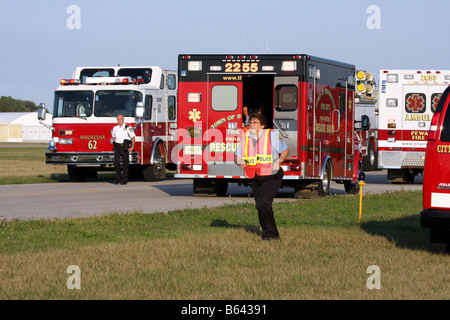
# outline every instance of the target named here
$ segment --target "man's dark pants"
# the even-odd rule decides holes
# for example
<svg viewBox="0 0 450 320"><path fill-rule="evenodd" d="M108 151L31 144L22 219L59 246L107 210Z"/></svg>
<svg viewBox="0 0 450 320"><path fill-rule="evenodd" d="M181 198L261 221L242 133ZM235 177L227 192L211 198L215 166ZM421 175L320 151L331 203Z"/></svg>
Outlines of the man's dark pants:
<svg viewBox="0 0 450 320"><path fill-rule="evenodd" d="M116 181L121 181L125 183L127 182L128 178L129 156L129 151L124 149L122 144L115 143L114 146L114 165L116 173ZM123 166L123 173L122 175L120 164L121 157L122 158Z"/></svg>
<svg viewBox="0 0 450 320"><path fill-rule="evenodd" d="M281 186L283 173L282 172L277 175L263 176L255 176L252 181L252 189L256 204L256 208L258 212L259 221L262 228L262 239L269 239L278 238L279 234L276 226L272 204L273 200Z"/></svg>

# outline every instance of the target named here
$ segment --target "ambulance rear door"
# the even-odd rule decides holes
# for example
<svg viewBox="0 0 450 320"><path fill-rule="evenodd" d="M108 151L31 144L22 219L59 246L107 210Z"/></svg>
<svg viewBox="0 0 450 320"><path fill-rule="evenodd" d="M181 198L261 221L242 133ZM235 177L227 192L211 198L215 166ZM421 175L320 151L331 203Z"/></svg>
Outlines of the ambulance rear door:
<svg viewBox="0 0 450 320"><path fill-rule="evenodd" d="M243 172L234 162L234 153L240 141L242 133L242 111L243 89L242 74L223 74L207 74L207 119L206 130L203 136L205 147L204 160L207 165L207 172L208 176L242 176Z"/></svg>

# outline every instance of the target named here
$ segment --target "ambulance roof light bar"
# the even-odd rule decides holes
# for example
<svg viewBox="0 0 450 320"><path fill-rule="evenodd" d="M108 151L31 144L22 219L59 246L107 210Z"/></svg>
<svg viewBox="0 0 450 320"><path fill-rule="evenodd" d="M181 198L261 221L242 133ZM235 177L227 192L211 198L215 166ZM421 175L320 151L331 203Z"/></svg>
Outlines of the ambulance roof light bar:
<svg viewBox="0 0 450 320"><path fill-rule="evenodd" d="M107 84L105 85L114 84L138 84L143 83L143 79L135 79L128 76L123 76L125 77L87 77L85 83L87 85L96 85ZM77 85L81 84L80 80L78 79L61 79L60 84L64 86L69 85Z"/></svg>

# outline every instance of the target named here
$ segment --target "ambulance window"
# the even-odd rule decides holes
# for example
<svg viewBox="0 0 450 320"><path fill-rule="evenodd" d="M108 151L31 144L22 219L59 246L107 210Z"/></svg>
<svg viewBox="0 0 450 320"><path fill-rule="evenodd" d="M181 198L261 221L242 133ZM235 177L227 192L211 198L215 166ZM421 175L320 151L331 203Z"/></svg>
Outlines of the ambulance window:
<svg viewBox="0 0 450 320"><path fill-rule="evenodd" d="M450 110L447 108L446 114L443 122L441 135L440 140L444 142L450 142Z"/></svg>
<svg viewBox="0 0 450 320"><path fill-rule="evenodd" d="M168 77L168 86L169 90L175 90L176 88L176 75L172 74L169 74Z"/></svg>
<svg viewBox="0 0 450 320"><path fill-rule="evenodd" d="M80 73L80 80L82 84L86 83L86 78L89 77L113 77L114 75L114 69L83 69Z"/></svg>
<svg viewBox="0 0 450 320"><path fill-rule="evenodd" d="M297 86L293 85L280 85L275 88L275 107L277 111L293 111L297 109L298 103L298 93Z"/></svg>
<svg viewBox="0 0 450 320"><path fill-rule="evenodd" d="M346 104L345 97L345 93L340 93L339 96L339 109L341 116L341 117L345 115L345 110Z"/></svg>
<svg viewBox="0 0 450 320"><path fill-rule="evenodd" d="M160 89L164 89L164 75L161 75Z"/></svg>
<svg viewBox="0 0 450 320"><path fill-rule="evenodd" d="M171 120L175 120L176 118L176 97L174 96L169 96L168 99L168 119Z"/></svg>
<svg viewBox="0 0 450 320"><path fill-rule="evenodd" d="M421 93L408 93L405 97L405 111L408 113L424 113L426 110L426 98L425 94Z"/></svg>
<svg viewBox="0 0 450 320"><path fill-rule="evenodd" d="M121 68L118 72L118 76L128 76L132 78L139 79L141 79L144 84L148 84L151 80L152 70L151 68Z"/></svg>
<svg viewBox="0 0 450 320"><path fill-rule="evenodd" d="M147 95L145 98L145 118L146 120L150 120L151 119L152 103L153 100L151 95Z"/></svg>
<svg viewBox="0 0 450 320"><path fill-rule="evenodd" d="M233 111L237 109L238 103L238 90L236 86L232 85L217 85L212 88L211 95L212 96L211 101L211 106L213 110L218 111Z"/></svg>

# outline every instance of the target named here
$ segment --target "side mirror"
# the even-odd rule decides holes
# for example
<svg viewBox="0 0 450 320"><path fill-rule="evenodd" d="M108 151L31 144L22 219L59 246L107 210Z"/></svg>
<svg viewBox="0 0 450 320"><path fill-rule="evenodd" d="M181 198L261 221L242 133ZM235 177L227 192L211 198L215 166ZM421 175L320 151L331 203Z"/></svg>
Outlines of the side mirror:
<svg viewBox="0 0 450 320"><path fill-rule="evenodd" d="M45 120L46 118L46 110L45 105L44 103L40 103L38 109L38 120Z"/></svg>
<svg viewBox="0 0 450 320"><path fill-rule="evenodd" d="M366 115L362 115L361 118L361 129L364 130L369 130L370 128L370 120L368 116Z"/></svg>
<svg viewBox="0 0 450 320"><path fill-rule="evenodd" d="M135 115L136 118L138 119L142 119L144 118L145 110L143 102L138 102L136 106Z"/></svg>

